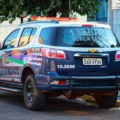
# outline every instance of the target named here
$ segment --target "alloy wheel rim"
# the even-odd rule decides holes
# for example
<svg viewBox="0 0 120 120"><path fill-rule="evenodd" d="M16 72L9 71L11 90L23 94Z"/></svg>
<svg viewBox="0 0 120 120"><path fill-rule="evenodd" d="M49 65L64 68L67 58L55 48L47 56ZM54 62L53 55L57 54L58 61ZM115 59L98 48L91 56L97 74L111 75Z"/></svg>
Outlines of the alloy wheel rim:
<svg viewBox="0 0 120 120"><path fill-rule="evenodd" d="M27 101L30 103L32 103L34 98L34 92L33 85L30 81L27 85Z"/></svg>

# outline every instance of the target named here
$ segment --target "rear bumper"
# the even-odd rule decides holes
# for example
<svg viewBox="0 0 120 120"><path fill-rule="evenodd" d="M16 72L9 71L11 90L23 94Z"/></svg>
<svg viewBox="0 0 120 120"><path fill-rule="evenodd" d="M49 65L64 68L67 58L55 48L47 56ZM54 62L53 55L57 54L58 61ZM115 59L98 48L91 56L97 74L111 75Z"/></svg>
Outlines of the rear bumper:
<svg viewBox="0 0 120 120"><path fill-rule="evenodd" d="M103 92L116 90L120 89L120 76L61 76L59 75L55 72L50 72L48 73L50 81L46 86L38 86L38 89L41 90L50 90L55 91L53 90L57 91L55 90L62 91L66 90L79 91L88 91L86 92L92 91L96 92L101 91L105 91ZM58 81L66 81L66 85L65 83L64 85L58 84Z"/></svg>

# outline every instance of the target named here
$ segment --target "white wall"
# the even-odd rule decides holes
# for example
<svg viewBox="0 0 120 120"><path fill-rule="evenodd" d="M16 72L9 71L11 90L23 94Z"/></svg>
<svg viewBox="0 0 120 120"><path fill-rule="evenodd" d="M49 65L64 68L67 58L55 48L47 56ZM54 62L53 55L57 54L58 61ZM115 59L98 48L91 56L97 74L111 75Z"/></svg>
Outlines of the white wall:
<svg viewBox="0 0 120 120"><path fill-rule="evenodd" d="M112 10L112 0L108 0L108 22L111 26L113 31L119 40L120 42L120 9Z"/></svg>
<svg viewBox="0 0 120 120"><path fill-rule="evenodd" d="M20 20L18 19L17 19L11 24L7 21L4 22L0 24L0 41L3 41L8 34L20 24Z"/></svg>

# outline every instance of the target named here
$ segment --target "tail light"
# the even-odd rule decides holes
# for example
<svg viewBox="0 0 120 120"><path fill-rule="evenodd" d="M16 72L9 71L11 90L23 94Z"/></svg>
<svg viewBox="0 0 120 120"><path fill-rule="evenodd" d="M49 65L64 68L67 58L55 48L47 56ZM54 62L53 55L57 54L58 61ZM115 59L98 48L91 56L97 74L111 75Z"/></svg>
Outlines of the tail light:
<svg viewBox="0 0 120 120"><path fill-rule="evenodd" d="M63 59L66 59L65 52L61 50L54 49L50 48L42 48L41 51L43 56L49 58Z"/></svg>
<svg viewBox="0 0 120 120"><path fill-rule="evenodd" d="M120 60L120 51L117 51L116 54L115 58L116 60Z"/></svg>

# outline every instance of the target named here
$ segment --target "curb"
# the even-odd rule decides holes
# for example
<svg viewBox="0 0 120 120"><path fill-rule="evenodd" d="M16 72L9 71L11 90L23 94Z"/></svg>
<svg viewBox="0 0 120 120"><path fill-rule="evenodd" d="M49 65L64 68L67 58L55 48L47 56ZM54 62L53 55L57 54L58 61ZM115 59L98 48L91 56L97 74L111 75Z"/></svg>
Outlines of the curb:
<svg viewBox="0 0 120 120"><path fill-rule="evenodd" d="M94 105L95 103L96 102L94 97L88 95L84 95L79 98L81 98L89 102L92 102ZM120 107L120 100L117 100L116 103L115 107L116 105L116 107Z"/></svg>
<svg viewBox="0 0 120 120"><path fill-rule="evenodd" d="M120 100L117 100L116 105L116 107L120 107Z"/></svg>

